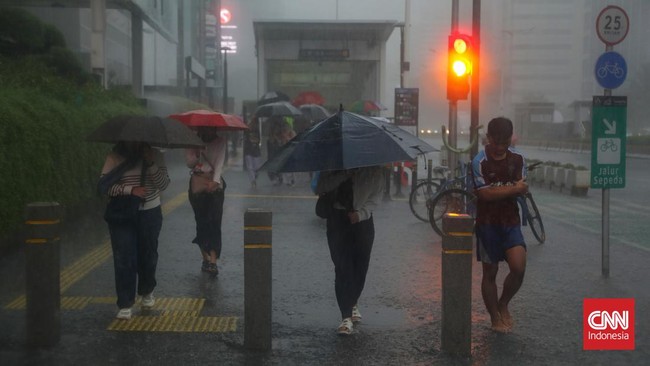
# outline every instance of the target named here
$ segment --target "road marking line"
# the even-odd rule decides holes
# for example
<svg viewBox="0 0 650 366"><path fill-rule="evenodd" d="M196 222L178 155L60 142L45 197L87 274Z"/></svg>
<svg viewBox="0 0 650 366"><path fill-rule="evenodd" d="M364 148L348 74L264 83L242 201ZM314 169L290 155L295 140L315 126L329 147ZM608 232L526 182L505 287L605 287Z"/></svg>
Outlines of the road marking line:
<svg viewBox="0 0 650 366"><path fill-rule="evenodd" d="M635 248L650 252L650 248L644 247L643 245L623 239L613 235L610 235L610 241L612 240ZM569 223L569 225L588 232L594 234L601 234L602 231L589 228L579 224L573 223ZM543 220L550 219L567 225L565 218L562 218L551 215L546 216L548 217L543 217Z"/></svg>

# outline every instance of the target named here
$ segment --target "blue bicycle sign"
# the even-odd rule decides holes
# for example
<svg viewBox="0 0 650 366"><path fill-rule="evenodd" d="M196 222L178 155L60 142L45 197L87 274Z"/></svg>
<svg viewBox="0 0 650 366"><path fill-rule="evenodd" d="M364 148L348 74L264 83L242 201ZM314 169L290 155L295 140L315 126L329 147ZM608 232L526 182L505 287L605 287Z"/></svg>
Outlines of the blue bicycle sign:
<svg viewBox="0 0 650 366"><path fill-rule="evenodd" d="M627 72L626 60L617 52L610 51L602 54L597 60L594 71L597 82L605 89L614 89L622 85L625 80Z"/></svg>
<svg viewBox="0 0 650 366"><path fill-rule="evenodd" d="M607 75L611 73L612 74L618 79L619 79L625 76L625 72L623 68L619 67L617 63L612 64L606 63L606 64L599 68L596 71L599 78L603 78L607 77Z"/></svg>

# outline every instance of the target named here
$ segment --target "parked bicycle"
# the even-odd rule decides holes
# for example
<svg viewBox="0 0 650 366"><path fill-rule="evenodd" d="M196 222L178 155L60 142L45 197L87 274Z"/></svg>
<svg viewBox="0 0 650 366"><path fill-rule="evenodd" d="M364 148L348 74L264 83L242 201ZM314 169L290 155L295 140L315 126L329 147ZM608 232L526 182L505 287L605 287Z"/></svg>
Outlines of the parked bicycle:
<svg viewBox="0 0 650 366"><path fill-rule="evenodd" d="M449 189L444 189L444 184L441 188L441 192L433 198L430 204L429 217L431 225L435 232L441 236L445 234L442 229L442 219L445 214L450 213L465 214L470 215L474 220L476 217L476 202L477 198L473 192L473 184L469 164L462 164L465 167L463 176L451 181L454 184L460 184L460 186ZM544 227L540 213L531 193L529 191L524 195L517 197L517 201L521 209L522 222L522 226L529 226L534 236L540 244L544 243L546 238ZM528 171L535 169L540 163L539 162L527 166Z"/></svg>
<svg viewBox="0 0 650 366"><path fill-rule="evenodd" d="M429 222L429 217L427 204L433 196L439 192L440 188L440 182L443 180L448 169L445 167L432 167L431 160L427 161L425 155L427 178L419 179L415 188L409 193L409 206L415 217L424 222Z"/></svg>
<svg viewBox="0 0 650 366"><path fill-rule="evenodd" d="M438 192L431 197L427 203L428 214L429 222L436 233L443 236L442 225L442 218L446 213L469 214L474 220L476 217L476 197L473 193L473 184L470 171L471 167L471 163L463 163L459 162L460 174L458 177L442 181Z"/></svg>

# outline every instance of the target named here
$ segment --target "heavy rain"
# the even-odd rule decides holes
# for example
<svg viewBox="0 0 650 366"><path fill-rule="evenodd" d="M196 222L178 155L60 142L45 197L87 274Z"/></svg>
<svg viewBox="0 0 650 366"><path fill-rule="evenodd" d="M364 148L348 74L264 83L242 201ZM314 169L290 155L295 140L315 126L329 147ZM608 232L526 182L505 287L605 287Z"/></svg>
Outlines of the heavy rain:
<svg viewBox="0 0 650 366"><path fill-rule="evenodd" d="M221 364L225 365L644 364L650 355L650 286L649 196L644 192L650 179L650 51L648 47L650 2L637 0L1 0L0 5L0 291L0 365L168 365Z"/></svg>

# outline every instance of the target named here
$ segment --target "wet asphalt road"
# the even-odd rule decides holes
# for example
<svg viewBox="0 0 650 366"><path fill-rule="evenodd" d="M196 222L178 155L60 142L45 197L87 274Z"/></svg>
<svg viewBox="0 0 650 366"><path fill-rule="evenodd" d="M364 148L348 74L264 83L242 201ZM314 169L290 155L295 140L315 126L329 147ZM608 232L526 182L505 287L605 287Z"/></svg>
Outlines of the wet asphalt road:
<svg viewBox="0 0 650 366"><path fill-rule="evenodd" d="M599 236L552 219L545 222L549 240L541 246L526 232L529 245L528 266L524 285L510 307L517 325L511 335L495 334L488 329L488 320L480 295L480 267L474 262L472 297L472 357L466 360L440 352L440 239L428 225L412 217L405 200L396 199L382 203L375 214L376 236L366 287L359 303L364 319L351 337L338 337L334 331L340 320L334 294L334 274L327 247L324 221L314 215L315 199L308 187L308 177L301 175L295 187L274 187L262 176L257 189L252 191L237 159L226 174L228 184L223 228L224 245L219 277L213 279L200 272L200 255L191 241L193 234L193 213L183 193L187 187L187 173L174 150L168 156L173 184L164 195L165 218L160 238L157 298L202 300L199 316L235 318L236 325L232 331L189 332L109 330L115 314L111 256L101 254L93 267L62 291L62 297L94 299L82 309L61 308L61 341L49 349L34 349L26 346L25 311L7 306L24 291L24 255L21 251L1 260L2 291L0 298L0 365L379 365L458 364L462 365L537 364L646 364L650 353L650 297L648 251L624 245L616 246L611 259L612 275L607 280L600 276ZM247 208L265 208L273 211L273 305L272 350L264 353L244 349L243 215ZM587 297L633 297L636 301L636 351L582 351L582 300ZM67 229L62 238L61 267L63 271L92 251L107 245L107 231L98 212L79 220L69 219L79 230ZM539 203L555 193L535 192ZM162 310L149 314L136 310L135 316L162 316Z"/></svg>

